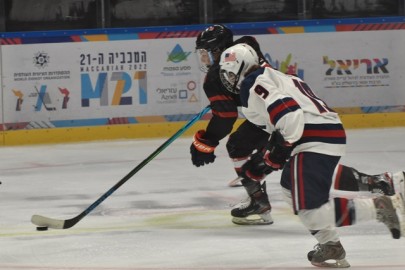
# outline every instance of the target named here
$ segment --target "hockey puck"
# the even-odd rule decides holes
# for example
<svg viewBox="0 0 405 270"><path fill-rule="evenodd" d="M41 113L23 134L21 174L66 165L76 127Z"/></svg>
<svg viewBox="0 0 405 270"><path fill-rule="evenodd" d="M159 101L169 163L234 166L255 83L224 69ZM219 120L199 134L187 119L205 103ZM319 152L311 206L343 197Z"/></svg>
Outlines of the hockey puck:
<svg viewBox="0 0 405 270"><path fill-rule="evenodd" d="M48 230L48 227L36 227L36 230L39 231L44 231Z"/></svg>

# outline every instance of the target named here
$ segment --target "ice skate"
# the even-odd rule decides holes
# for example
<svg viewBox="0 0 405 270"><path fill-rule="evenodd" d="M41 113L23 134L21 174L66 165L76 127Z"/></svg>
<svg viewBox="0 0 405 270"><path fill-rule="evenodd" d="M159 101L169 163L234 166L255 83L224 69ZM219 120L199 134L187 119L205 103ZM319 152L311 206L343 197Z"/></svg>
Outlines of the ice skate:
<svg viewBox="0 0 405 270"><path fill-rule="evenodd" d="M250 200L246 200L246 202L241 204L236 208L232 209L231 214L233 217L232 222L238 225L269 225L273 223L273 220L271 216L271 207L266 190L265 182L259 187L261 188L250 196Z"/></svg>
<svg viewBox="0 0 405 270"><path fill-rule="evenodd" d="M382 195L384 195L391 196L395 194L395 191L393 179L393 174L391 173L386 172L381 174L368 177L369 189L372 193L378 193Z"/></svg>
<svg viewBox="0 0 405 270"><path fill-rule="evenodd" d="M373 193L378 193L382 195L392 196L396 193L399 193L404 201L405 189L404 184L405 172L401 171L394 173L386 172L378 175L374 175L368 178L369 190Z"/></svg>
<svg viewBox="0 0 405 270"><path fill-rule="evenodd" d="M374 203L376 210L377 220L383 223L387 226L391 233L393 238L397 239L404 235L405 227L404 221L405 213L405 207L404 202L400 194L396 194L393 196L381 196L374 199Z"/></svg>
<svg viewBox="0 0 405 270"><path fill-rule="evenodd" d="M340 241L336 242L330 241L324 244L317 244L314 248L314 250L310 251L307 256L312 265L319 267L338 268L346 268L350 267L350 265L345 258L346 253L342 245L341 245Z"/></svg>

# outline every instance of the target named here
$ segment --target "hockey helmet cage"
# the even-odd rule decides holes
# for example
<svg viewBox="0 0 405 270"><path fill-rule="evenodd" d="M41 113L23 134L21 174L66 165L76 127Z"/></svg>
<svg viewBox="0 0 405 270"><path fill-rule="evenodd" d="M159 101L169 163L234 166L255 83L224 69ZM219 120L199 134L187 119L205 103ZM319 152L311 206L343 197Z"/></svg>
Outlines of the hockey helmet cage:
<svg viewBox="0 0 405 270"><path fill-rule="evenodd" d="M252 67L259 64L258 56L255 50L250 46L246 44L237 44L225 50L221 55L220 62L219 61L220 69L220 77L221 81L227 90L235 94L240 94L240 86L242 82L245 77L246 72Z"/></svg>

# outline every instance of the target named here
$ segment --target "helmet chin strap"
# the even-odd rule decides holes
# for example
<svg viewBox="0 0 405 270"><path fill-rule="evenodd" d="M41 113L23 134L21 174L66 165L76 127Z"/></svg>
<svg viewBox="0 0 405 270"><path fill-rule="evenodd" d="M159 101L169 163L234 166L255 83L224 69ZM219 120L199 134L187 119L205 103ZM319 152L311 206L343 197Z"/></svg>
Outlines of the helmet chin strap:
<svg viewBox="0 0 405 270"><path fill-rule="evenodd" d="M236 91L237 87L236 87L239 81L240 76L243 69L245 65L245 63L243 60L242 63L235 77L235 81L232 89L234 90L234 93L238 93L238 91Z"/></svg>

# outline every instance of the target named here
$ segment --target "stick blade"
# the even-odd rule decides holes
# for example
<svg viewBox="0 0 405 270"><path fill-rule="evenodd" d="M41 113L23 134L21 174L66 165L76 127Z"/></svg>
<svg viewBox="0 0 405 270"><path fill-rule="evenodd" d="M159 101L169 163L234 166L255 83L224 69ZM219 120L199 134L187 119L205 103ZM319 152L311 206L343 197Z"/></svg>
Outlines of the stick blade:
<svg viewBox="0 0 405 270"><path fill-rule="evenodd" d="M65 220L62 220L54 219L39 215L33 215L31 219L31 222L35 225L39 227L46 227L54 229L64 229L65 227Z"/></svg>

